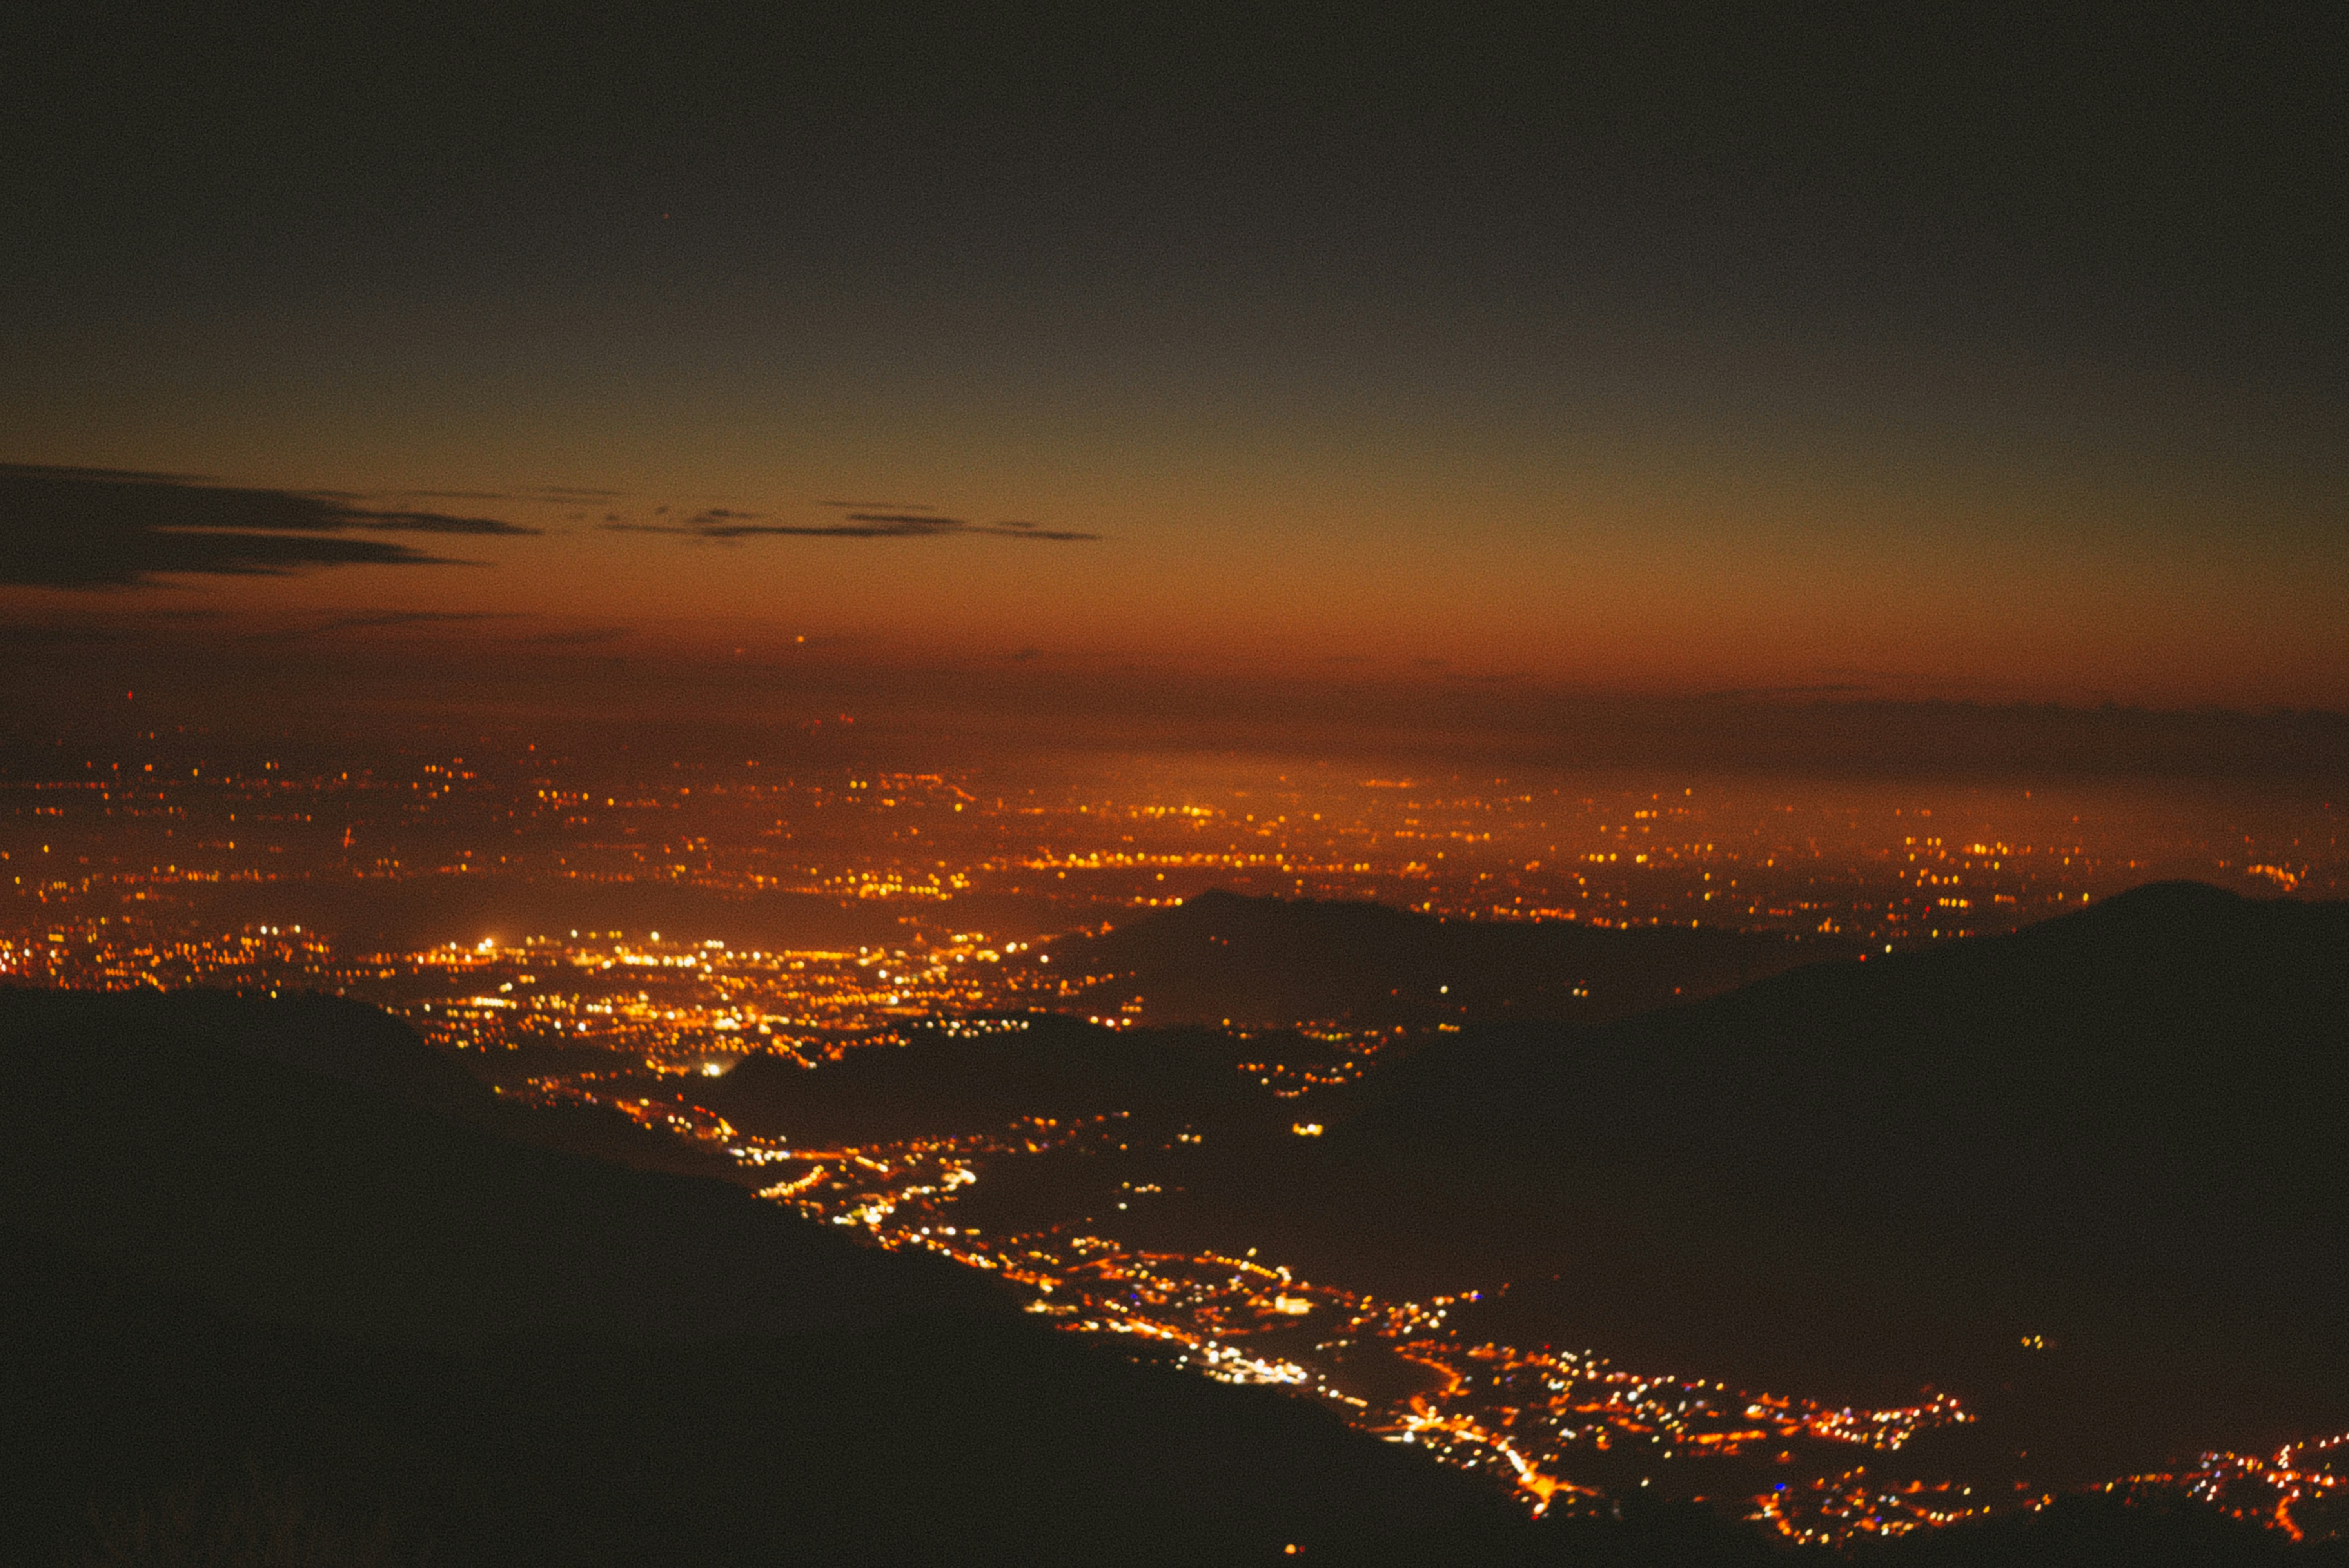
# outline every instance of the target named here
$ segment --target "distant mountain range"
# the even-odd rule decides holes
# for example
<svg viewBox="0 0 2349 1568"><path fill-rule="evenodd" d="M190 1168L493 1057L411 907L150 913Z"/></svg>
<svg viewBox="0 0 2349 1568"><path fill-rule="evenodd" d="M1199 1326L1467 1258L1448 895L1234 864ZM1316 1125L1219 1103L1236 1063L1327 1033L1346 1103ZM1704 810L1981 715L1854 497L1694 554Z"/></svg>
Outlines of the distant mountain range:
<svg viewBox="0 0 2349 1568"><path fill-rule="evenodd" d="M1468 921L1412 913L1364 901L1285 900L1211 890L1174 908L1158 911L1095 936L1062 939L1048 948L1055 973L1090 981L1083 995L1110 1014L1138 998L1142 1023L1280 1026L1315 1018L1371 1026L1534 1019L1597 1023L1729 989L1813 961L1853 954L1857 947L1837 938L1795 938L1694 927L1600 927L1578 922Z"/></svg>
<svg viewBox="0 0 2349 1568"><path fill-rule="evenodd" d="M1019 1116L1166 1111L1204 1118L1261 1100L1238 1070L1243 1061L1270 1059L1300 1065L1330 1053L1324 1046L1282 1032L1314 1019L1361 1029L1400 1026L1423 1032L1516 1018L1596 1023L1712 994L1804 964L1856 953L1851 944L1687 928L1596 928L1572 923L1454 922L1370 903L1256 898L1216 890L1110 931L1050 943L1039 976L1083 982L1073 1002L1122 1028L1039 1011L991 1033L941 1028L938 1019L900 1027L897 1048L857 1049L811 1072L783 1055L751 1057L719 1081L696 1086L696 1099L744 1128L806 1140L866 1140L995 1130ZM1224 1025L1258 1038L1237 1040Z"/></svg>

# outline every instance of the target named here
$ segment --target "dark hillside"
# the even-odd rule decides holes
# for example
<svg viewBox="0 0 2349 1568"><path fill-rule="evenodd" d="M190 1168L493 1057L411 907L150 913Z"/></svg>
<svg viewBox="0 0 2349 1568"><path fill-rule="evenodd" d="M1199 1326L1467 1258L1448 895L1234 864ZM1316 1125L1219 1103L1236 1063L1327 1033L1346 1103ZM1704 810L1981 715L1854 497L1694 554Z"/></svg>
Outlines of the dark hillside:
<svg viewBox="0 0 2349 1568"><path fill-rule="evenodd" d="M1002 1318L907 1317L861 1329L669 1344L527 1338L482 1355L319 1336L229 1317L22 1234L0 1233L0 1366L10 1393L0 1448L14 1506L0 1563L55 1565L64 1541L191 1490L234 1497L259 1481L335 1520L386 1525L404 1561L441 1564L546 1564L1274 1562L1291 1540L1341 1554L1387 1538L1512 1526L1497 1499L1425 1461L1350 1433L1321 1411L1269 1391L1229 1388Z"/></svg>
<svg viewBox="0 0 2349 1568"><path fill-rule="evenodd" d="M444 1564L1273 1563L1295 1542L1311 1560L1356 1563L1764 1563L1778 1554L1714 1512L1627 1506L1625 1524L1527 1525L1483 1485L1350 1431L1309 1403L1129 1361L1116 1346L1064 1337L1004 1310L970 1277L869 1252L720 1184L638 1173L512 1142L351 1082L285 1066L359 1048L302 1037L354 1020L347 1010L206 997L90 997L0 991L0 1473L7 1477L0 1563L60 1563L65 1544L144 1517L284 1521L358 1545L339 1560ZM2269 1562L2275 1542L2200 1516L2154 1520L2106 1509L1914 1546L1920 1561ZM388 1081L430 1086L433 1070L412 1060ZM395 1059L416 1043L383 1033Z"/></svg>
<svg viewBox="0 0 2349 1568"><path fill-rule="evenodd" d="M261 1003L220 996L0 992L0 1190L7 1192L7 1222L202 1292L233 1313L299 1321L324 1328L450 1341L519 1333L703 1334L829 1327L945 1307L976 1308L982 1293L960 1270L866 1253L720 1183L643 1173L503 1140L486 1130L347 1082L280 1065L296 1053L334 1062L381 1044L387 1079L423 1083L460 1107L489 1099L457 1069L437 1081L418 1057L443 1065L392 1019L348 1005ZM311 1024L350 1032L299 1048L292 1042Z"/></svg>
<svg viewBox="0 0 2349 1568"><path fill-rule="evenodd" d="M1164 1110L1196 1117L1252 1099L1236 1064L1243 1046L1218 1032L1200 1030L1118 1031L1051 1014L984 1021L985 1029L932 1024L907 1026L896 1031L905 1044L864 1046L811 1070L782 1056L751 1057L718 1079L696 1087L698 1099L741 1128L804 1142L862 1141L998 1130L1018 1119Z"/></svg>
<svg viewBox="0 0 2349 1568"><path fill-rule="evenodd" d="M1876 1367L1885 1393L1932 1377L1967 1391L2042 1386L2080 1418L2098 1464L2199 1438L2253 1446L2317 1423L2349 1424L2349 1198L2340 1129L2349 1125L2349 905L2249 902L2203 886L2148 887L2021 933L1880 961L1804 969L1721 997L1584 1032L1523 1026L1435 1046L1393 1071L1382 1102L1333 1133L1329 1151L1352 1200L1439 1214L1453 1255L1556 1284L1526 1288L1509 1311L1606 1343L1769 1377L1834 1377L1833 1367ZM2017 1359L2023 1336L2044 1336L2056 1348Z"/></svg>
<svg viewBox="0 0 2349 1568"><path fill-rule="evenodd" d="M191 1533L243 1522L305 1549L254 1560L404 1566L839 1563L1275 1563L1297 1559L1416 1568L1763 1568L1802 1562L1718 1511L1625 1500L1621 1522L1568 1520L1532 1527L1484 1506L1416 1456L1335 1440L1319 1413L1265 1391L1236 1390L1096 1354L1000 1323L978 1329L916 1320L867 1333L725 1341L688 1348L526 1344L489 1357L334 1339L239 1321L24 1234L0 1227L0 1366L10 1419L0 1424L1 1563L37 1568L98 1561L243 1561L203 1555L103 1558L92 1547L177 1518ZM2288 1549L2275 1533L2189 1508L2127 1509L2098 1497L1972 1529L1878 1543L1861 1562L1944 1568L2339 1565L2341 1553Z"/></svg>
<svg viewBox="0 0 2349 1568"><path fill-rule="evenodd" d="M389 1522L395 1541L429 1545L431 1563L1271 1561L1293 1540L1335 1553L1455 1526L1508 1528L1508 1510L1485 1488L1351 1431L1309 1404L1128 1362L1112 1347L1064 1337L1003 1309L982 1279L924 1261L873 1253L724 1185L644 1174L514 1144L349 1083L295 1070L235 1042L240 1014L257 1037L296 1026L269 1003L0 992L0 1385L9 1388L4 1464L16 1506L0 1561L54 1563L63 1533L186 1488L244 1486L248 1471L332 1513Z"/></svg>
<svg viewBox="0 0 2349 1568"><path fill-rule="evenodd" d="M1253 897L1214 890L1095 937L1052 944L1052 966L1066 975L1096 977L1087 993L1096 1006L1113 1009L1139 995L1145 1022L1277 1026L1309 1019L1344 1020L1361 1027L1533 1018L1595 1023L1723 990L1807 963L1852 954L1850 944L1833 939L1795 940L1714 930L1651 927L1599 928L1564 921L1533 923L1446 920L1370 903Z"/></svg>
<svg viewBox="0 0 2349 1568"><path fill-rule="evenodd" d="M2331 1136L2349 1087L2349 905L2260 904L2196 884L2161 884L2008 936L1857 965L1806 968L1723 996L1577 1036L1526 1028L1436 1045L1395 1070L1382 1102L1350 1129L1357 1143L1466 1140L1509 1153L1540 1151L1570 1132L1582 1159L1685 1168L1684 1149L1661 1156L1647 1119L1668 1117L1677 1144L1737 1139L1741 1170L1795 1183L1803 1199L1914 1212L1920 1203L2010 1226L2031 1224L2060 1198L2110 1202L2103 1223L2139 1225L2123 1212L2159 1203L2258 1204L2266 1219L2297 1224L2334 1198ZM1982 1215L1991 1192L2013 1211Z"/></svg>

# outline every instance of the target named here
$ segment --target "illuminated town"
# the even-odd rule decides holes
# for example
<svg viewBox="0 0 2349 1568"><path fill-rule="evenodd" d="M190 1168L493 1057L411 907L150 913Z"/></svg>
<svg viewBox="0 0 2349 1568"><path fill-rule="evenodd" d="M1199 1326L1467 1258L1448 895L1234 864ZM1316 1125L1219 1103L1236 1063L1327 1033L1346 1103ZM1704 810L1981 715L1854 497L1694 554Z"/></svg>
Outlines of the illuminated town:
<svg viewBox="0 0 2349 1568"><path fill-rule="evenodd" d="M1511 1485L1536 1512L1605 1506L1606 1491L1594 1480L1692 1460L1725 1484L1743 1474L1778 1475L1798 1457L1814 1469L1856 1449L1895 1455L1920 1432L1972 1419L1956 1399L1940 1395L1911 1408L1858 1410L1617 1368L1599 1354L1469 1342L1448 1322L1453 1307L1479 1295L1391 1301L1307 1281L1248 1248L1247 1254L1154 1253L1070 1227L999 1235L954 1222L956 1200L996 1161L1059 1150L1123 1150L1138 1133L1123 1114L1072 1120L1035 1119L990 1135L814 1148L746 1134L687 1096L601 1095L575 1079L533 1079L522 1095L539 1103L605 1103L646 1125L706 1143L772 1181L760 1193L829 1223L859 1227L885 1249L923 1249L987 1271L1031 1294L1027 1308L1071 1331L1133 1336L1155 1356L1223 1381L1286 1385L1327 1399L1357 1426ZM1851 1480L1847 1469L1830 1495L1778 1484L1753 1497L1760 1517L1798 1539L1840 1541L1861 1530L1888 1533L1971 1516L1988 1507L1963 1492L1857 1487ZM1393 1385L1400 1371L1415 1387L1399 1398L1365 1398L1354 1387ZM1155 1185L1127 1184L1137 1200Z"/></svg>
<svg viewBox="0 0 2349 1568"><path fill-rule="evenodd" d="M11 6L0 29L0 1331L9 1563L743 1563L1475 1567L2349 1563L2349 6L978 5L323 6L289 23L220 5Z"/></svg>
<svg viewBox="0 0 2349 1568"><path fill-rule="evenodd" d="M1868 1410L1618 1367L1600 1352L1475 1340L1453 1318L1483 1291L1394 1301L1300 1277L1275 1258L1129 1245L1107 1214L996 1234L958 1219L962 1200L1023 1160L1202 1143L1214 1134L1118 1114L1027 1117L987 1132L845 1144L736 1127L698 1088L760 1057L809 1068L903 1045L918 1030L962 1039L1015 1034L1054 1013L1112 1030L1150 1026L1148 1002L1053 960L1060 939L1130 923L1216 886L1292 897L1375 900L1454 919L1723 927L1903 947L2008 928L2166 872L2327 896L2344 887L2328 809L2146 819L2127 805L2011 791L1933 805L1875 785L1779 800L1733 784L1640 788L1581 780L1356 779L1324 767L1182 784L1138 765L1058 791L927 771L784 772L747 758L618 781L523 743L335 772L207 755L201 736L149 737L150 762L71 761L8 780L0 845L9 882L0 979L34 985L331 993L383 1006L523 1105L599 1105L730 1161L761 1195L892 1250L922 1249L999 1276L1061 1329L1124 1337L1137 1353L1225 1380L1288 1386L1380 1437L1497 1480L1537 1512L1595 1511L1641 1487L1722 1504L1798 1542L1907 1532L2044 1501L2042 1492L1998 1494L1904 1466L1913 1439L1975 1419L1950 1395ZM1413 1046L1409 1027L1298 1018L1283 1032L1233 1031L1236 1077L1288 1137L1319 1136L1318 1105ZM2332 1439L2113 1483L2201 1497L2297 1537L2339 1534L2349 1492ZM403 947L328 934L346 896L439 895L476 885L578 909L586 924L476 930ZM801 943L709 935L767 899L798 898L839 934ZM691 895L667 929L615 916L646 891ZM1155 1181L1126 1181L1118 1210L1158 1193Z"/></svg>
<svg viewBox="0 0 2349 1568"><path fill-rule="evenodd" d="M1019 900L1034 931L1069 930L1180 900L1211 886L1293 897L1369 899L1455 918L1577 920L1600 925L1705 924L1907 944L2003 929L2158 875L2192 874L2250 889L2335 895L2344 876L2331 803L2149 800L2080 783L2060 791L1577 777L1377 779L1326 764L1182 771L1145 761L1102 764L1076 784L838 766L811 769L748 758L629 770L501 736L438 757L402 753L355 769L247 753L199 733L146 731L134 762L60 756L5 779L0 864L26 929L39 923L26 901L64 918L133 915L136 903L221 904L223 888L387 889L476 878L566 889L579 904L596 888L672 886L730 901L783 895L872 905L935 943L959 925L956 903Z"/></svg>

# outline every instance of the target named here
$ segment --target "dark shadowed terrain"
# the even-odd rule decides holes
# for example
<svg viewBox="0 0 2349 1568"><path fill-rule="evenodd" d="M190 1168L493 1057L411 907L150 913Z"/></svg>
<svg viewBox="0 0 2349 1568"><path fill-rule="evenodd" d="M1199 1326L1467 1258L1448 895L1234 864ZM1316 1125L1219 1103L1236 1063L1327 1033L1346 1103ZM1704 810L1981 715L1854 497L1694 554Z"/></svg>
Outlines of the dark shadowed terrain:
<svg viewBox="0 0 2349 1568"><path fill-rule="evenodd" d="M1048 1332L965 1272L862 1248L725 1183L585 1158L549 1143L639 1152L635 1129L518 1113L380 1013L329 1000L0 992L0 1367L13 1403L0 1460L16 1501L0 1561L47 1563L137 1519L295 1520L355 1561L457 1563L1273 1562L1296 1542L1322 1562L1760 1563L1782 1553L1712 1510L1626 1501L1620 1521L1526 1522L1493 1491L1277 1392L1224 1387ZM2019 934L1883 963L1826 965L1597 1029L1528 1024L1448 1037L1371 1080L1353 1117L1321 1140L1234 1138L1230 1164L1196 1170L1199 1215L1258 1216L1304 1247L1392 1252L1382 1269L1512 1268L1517 1287L1475 1309L1496 1338L1575 1337L1619 1357L1830 1396L1940 1381L1984 1414L1916 1462L2013 1471L2012 1445L2046 1446L2049 1483L2106 1474L2169 1443L2259 1443L2349 1420L2342 1328L2344 912L2170 886ZM832 1109L869 1116L941 1072L943 1099L909 1119L1061 1094L1071 1108L1114 1092L1206 1104L1234 1075L1219 1036L1069 1026L854 1052ZM2187 1509L2083 1500L2039 1515L1868 1552L1899 1563L2227 1563L2284 1560L2280 1539Z"/></svg>
<svg viewBox="0 0 2349 1568"><path fill-rule="evenodd" d="M0 1191L5 1194L6 1469L22 1510L4 1548L12 1562L54 1563L60 1541L88 1522L196 1485L238 1486L248 1470L456 1563L1269 1560L1290 1540L1338 1543L1510 1522L1496 1494L1354 1433L1311 1406L1130 1362L1019 1319L977 1277L946 1265L866 1251L729 1186L634 1171L515 1143L351 1078L461 1102L465 1088L380 1017L345 1006L0 992ZM336 1077L285 1066L305 1039Z"/></svg>
<svg viewBox="0 0 2349 1568"><path fill-rule="evenodd" d="M1090 938L1065 939L1050 946L1056 969L1093 980L1086 994L1107 1010L1139 996L1139 1017L1153 1024L1219 1023L1257 1027L1324 1018L1361 1027L1525 1019L1597 1023L1733 987L1801 965L1857 951L1849 942L1652 925L1604 928L1564 921L1518 922L1446 919L1369 902L1252 897L1214 890Z"/></svg>
<svg viewBox="0 0 2349 1568"><path fill-rule="evenodd" d="M2090 1480L2220 1443L2247 1449L2349 1425L2349 1199L2340 1129L2349 1123L2349 905L2251 902L2197 884L2160 884L2015 934L1862 963L1808 967L1731 994L1586 1031L1536 1025L1469 1034L1432 1046L1384 1077L1379 1101L1330 1133L1265 1199L1268 1208L1319 1213L1362 1251L1413 1255L1481 1284L1515 1284L1482 1319L1495 1336L1600 1346L1634 1363L1878 1400L1937 1383L1993 1415L1977 1432L2023 1432L2050 1480Z"/></svg>
<svg viewBox="0 0 2349 1568"><path fill-rule="evenodd" d="M1159 1120L1169 1115L1195 1119L1246 1111L1260 1100L1237 1066L1253 1047L1219 1031L1197 1029L1112 1030L1059 1015L990 1020L987 1032L959 1031L952 1025L917 1024L892 1031L886 1043L861 1047L810 1070L781 1054L750 1057L720 1078L695 1087L696 1099L742 1128L808 1143L884 1140L931 1134L992 1131L1025 1116L1067 1118L1123 1111Z"/></svg>

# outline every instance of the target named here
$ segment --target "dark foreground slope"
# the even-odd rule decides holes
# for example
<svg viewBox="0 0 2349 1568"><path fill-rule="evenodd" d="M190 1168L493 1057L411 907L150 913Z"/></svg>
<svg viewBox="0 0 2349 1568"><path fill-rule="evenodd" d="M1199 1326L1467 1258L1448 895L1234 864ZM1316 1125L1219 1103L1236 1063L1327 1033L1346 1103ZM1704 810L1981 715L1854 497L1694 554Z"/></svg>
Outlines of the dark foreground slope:
<svg viewBox="0 0 2349 1568"><path fill-rule="evenodd" d="M1394 1072L1388 1099L1328 1140L1340 1191L1523 1284L1509 1311L1585 1343L1671 1358L1665 1364L1884 1397L1930 1379L2041 1426L2036 1473L2070 1480L2209 1441L2251 1449L2349 1421L2349 905L2251 903L2200 885L2168 883L2007 936L1886 960L1806 968L1715 999L1585 1032L1521 1027L1432 1047Z"/></svg>
<svg viewBox="0 0 2349 1568"><path fill-rule="evenodd" d="M724 1185L636 1172L516 1144L412 1099L466 1094L388 1034L390 1067L352 1045L383 1026L362 1010L309 1004L297 1030L273 1004L206 997L86 997L0 992L0 1372L10 1516L0 1559L53 1563L66 1535L207 1486L288 1494L331 1516L378 1521L435 1563L547 1563L1270 1561L1297 1541L1343 1559L1386 1542L1508 1527L1503 1503L1481 1488L1355 1433L1306 1403L1137 1364L1011 1314L974 1275L866 1251ZM288 1057L339 1066L339 1078L286 1066Z"/></svg>
<svg viewBox="0 0 2349 1568"><path fill-rule="evenodd" d="M479 1094L375 1014L326 1002L247 1003L210 996L96 998L0 993L0 1563L1288 1563L1442 1564L1767 1564L1780 1554L1720 1513L1624 1501L1625 1522L1528 1524L1462 1478L1344 1430L1306 1403L1135 1363L1012 1315L970 1278L858 1250L719 1184L635 1173L502 1140ZM1883 1553L1895 1564L2274 1562L2276 1540L2211 1516L2152 1514L2100 1504Z"/></svg>
<svg viewBox="0 0 2349 1568"><path fill-rule="evenodd" d="M983 1310L987 1294L960 1271L923 1260L873 1254L718 1183L639 1172L505 1141L477 1123L489 1096L388 1016L355 1005L304 999L271 1004L204 994L114 995L0 992L0 1171L10 1223L197 1291L233 1313L347 1332L448 1344L544 1333L678 1336L840 1328L923 1312Z"/></svg>
<svg viewBox="0 0 2349 1568"><path fill-rule="evenodd" d="M1215 1023L1278 1026L1309 1019L1346 1020L1361 1027L1524 1018L1596 1023L1742 985L1821 958L1854 951L1842 942L1663 927L1602 929L1569 922L1476 922L1441 919L1361 901L1282 900L1212 891L1091 939L1065 940L1051 945L1052 966L1063 974L1099 977L1087 994L1107 1010L1141 996L1141 1018L1154 1024Z"/></svg>

